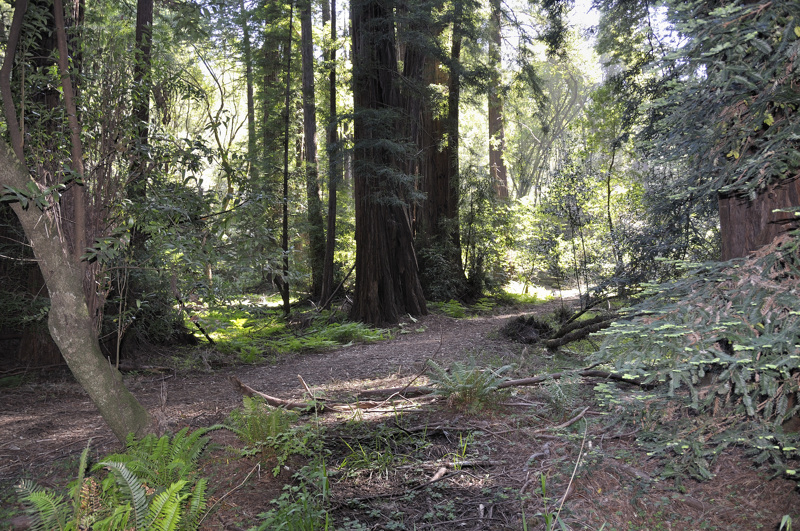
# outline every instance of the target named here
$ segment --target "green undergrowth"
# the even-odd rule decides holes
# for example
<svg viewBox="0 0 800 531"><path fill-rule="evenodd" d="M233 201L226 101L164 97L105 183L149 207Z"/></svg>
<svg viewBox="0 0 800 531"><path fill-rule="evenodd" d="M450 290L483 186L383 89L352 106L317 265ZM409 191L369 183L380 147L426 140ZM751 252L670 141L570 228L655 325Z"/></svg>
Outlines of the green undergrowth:
<svg viewBox="0 0 800 531"><path fill-rule="evenodd" d="M603 332L605 343L591 360L611 364L618 373L651 385L654 395L625 401L621 406L653 427L638 437L651 456L665 458L665 475L677 478L688 476L710 480L717 456L728 447L739 447L757 463L772 467L775 473L796 480L800 475L800 452L794 423L800 414L800 347L797 336L800 320L798 286L800 275L800 249L796 235L779 238L746 259L702 265L682 279L652 287L648 298L627 312L630 316ZM610 385L602 390L608 400L622 400Z"/></svg>
<svg viewBox="0 0 800 531"><path fill-rule="evenodd" d="M442 313L450 317L459 319L489 313L493 311L498 303L494 300L487 297L482 297L472 304L467 305L452 299L445 302L427 302L429 310Z"/></svg>
<svg viewBox="0 0 800 531"><path fill-rule="evenodd" d="M125 452L105 456L92 466L89 461L89 445L82 453L76 478L63 493L44 488L28 480L21 480L16 487L18 497L31 521L31 530L78 530L82 529L105 530L197 530L207 513L206 502L207 480L199 475L198 462L209 441L205 435L219 425L190 432L186 427L173 436L149 435L141 439L128 438Z"/></svg>
<svg viewBox="0 0 800 531"><path fill-rule="evenodd" d="M362 323L343 321L343 316L326 311L318 312L312 310L285 318L280 310L258 306L241 305L237 307L227 306L206 309L199 320L214 341L216 349L225 354L237 356L243 363L257 363L271 356L296 352L315 352L354 343L367 343L385 340L393 337L390 330L370 327Z"/></svg>

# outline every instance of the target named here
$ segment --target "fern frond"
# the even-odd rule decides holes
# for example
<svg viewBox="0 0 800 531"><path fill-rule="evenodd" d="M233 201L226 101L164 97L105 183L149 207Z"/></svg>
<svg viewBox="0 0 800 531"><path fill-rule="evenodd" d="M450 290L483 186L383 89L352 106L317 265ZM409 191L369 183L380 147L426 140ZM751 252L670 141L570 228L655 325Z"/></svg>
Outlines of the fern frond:
<svg viewBox="0 0 800 531"><path fill-rule="evenodd" d="M126 504L116 506L110 516L102 520L93 523L92 528L93 531L114 531L130 529L129 522L132 509L130 503L124 503Z"/></svg>
<svg viewBox="0 0 800 531"><path fill-rule="evenodd" d="M22 480L16 488L20 500L25 506L25 510L32 520L31 529L45 531L66 530L69 517L69 507L62 496L45 490L29 480Z"/></svg>
<svg viewBox="0 0 800 531"><path fill-rule="evenodd" d="M190 502L185 515L185 520L188 527L193 529L199 521L202 513L206 505L206 495L207 479L200 479L195 486L190 495Z"/></svg>
<svg viewBox="0 0 800 531"><path fill-rule="evenodd" d="M152 500L149 507L147 521L147 529L154 529L160 531L172 531L176 529L181 520L182 514L181 503L189 494L179 494L186 484L186 481L181 480L170 485L168 489L156 495Z"/></svg>
<svg viewBox="0 0 800 531"><path fill-rule="evenodd" d="M123 494L131 503L131 507L134 513L134 518L137 529L142 529L146 519L146 513L148 504L146 492L141 482L137 476L127 468L125 464L113 461L103 461L102 465L109 468L115 475L118 484Z"/></svg>

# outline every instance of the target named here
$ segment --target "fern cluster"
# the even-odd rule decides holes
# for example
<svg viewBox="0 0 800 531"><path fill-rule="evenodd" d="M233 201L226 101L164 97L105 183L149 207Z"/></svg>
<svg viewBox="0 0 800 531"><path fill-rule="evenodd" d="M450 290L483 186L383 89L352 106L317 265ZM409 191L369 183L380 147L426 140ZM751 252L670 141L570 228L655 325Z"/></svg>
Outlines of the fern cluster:
<svg viewBox="0 0 800 531"><path fill-rule="evenodd" d="M305 426L292 427L298 417L296 413L279 408L270 407L259 397L243 397L243 408L232 411L228 418L226 428L234 432L248 446L241 452L245 455L260 455L264 458L275 458L276 464L272 473L277 476L281 468L292 455L312 456L321 443L316 433Z"/></svg>
<svg viewBox="0 0 800 531"><path fill-rule="evenodd" d="M435 387L435 393L445 397L451 407L456 407L460 409L478 409L491 403L499 386L503 382L502 374L510 370L512 366L508 365L495 369L488 368L482 369L477 366L474 358L464 363L456 362L447 370L432 360L428 360L428 365L431 370L430 378Z"/></svg>
<svg viewBox="0 0 800 531"><path fill-rule="evenodd" d="M197 461L209 441L203 435L217 426L189 433L186 427L172 437L150 435L138 441L129 436L126 453L109 455L91 469L99 476L104 469L108 473L99 485L94 476L86 476L89 447L83 452L76 481L71 488L71 500L67 501L62 495L43 489L28 481L22 481L17 487L18 494L33 522L32 529L70 531L79 529L108 530L196 530L204 514L206 503L206 480L197 476Z"/></svg>
<svg viewBox="0 0 800 531"><path fill-rule="evenodd" d="M605 340L594 361L612 362L618 371L649 383L661 384L669 397L685 399L692 410L709 415L716 420L700 430L697 419L687 419L686 434L694 433L671 452L699 459L691 466L703 476L708 476L706 459L690 439L701 439L705 446L723 447L729 444L742 445L761 462L772 461L778 471L796 475L787 462L800 456L796 447L782 429L782 425L800 412L800 347L798 337L800 326L800 259L797 240L786 235L747 259L702 266L683 279L655 287L650 297L629 312L636 317L617 323L605 332ZM672 433L660 443L662 449L670 445L669 440L683 439L681 433Z"/></svg>

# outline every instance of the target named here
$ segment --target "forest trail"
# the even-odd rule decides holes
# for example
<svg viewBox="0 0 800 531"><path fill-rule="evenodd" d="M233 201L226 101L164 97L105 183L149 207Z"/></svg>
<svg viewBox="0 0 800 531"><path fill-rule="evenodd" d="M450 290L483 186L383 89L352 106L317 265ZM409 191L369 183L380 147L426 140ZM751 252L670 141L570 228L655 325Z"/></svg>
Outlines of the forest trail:
<svg viewBox="0 0 800 531"><path fill-rule="evenodd" d="M471 355L479 353L503 363L513 362L519 354L520 346L498 337L497 332L509 319L521 314L549 312L559 305L560 301L552 301L529 309L503 308L493 315L456 319L440 314L431 314L412 320L408 317L393 339L369 344L356 344L333 350L315 353L282 355L275 362L252 366L239 366L208 372L191 371L168 374L129 374L124 377L126 385L149 411L161 409L170 429L188 425L196 428L222 422L230 411L241 404L241 396L227 380L232 374L254 389L282 398L301 398L305 392L297 376L301 375L312 389L345 396L363 389L397 385L400 378L417 374L430 357L445 365L453 360L465 360ZM39 476L55 462L66 457L79 455L91 437L93 447L100 453L116 451L119 445L84 391L67 372L60 380L51 376L3 392L0 402L0 483L15 482L22 476ZM195 355L202 356L202 348Z"/></svg>

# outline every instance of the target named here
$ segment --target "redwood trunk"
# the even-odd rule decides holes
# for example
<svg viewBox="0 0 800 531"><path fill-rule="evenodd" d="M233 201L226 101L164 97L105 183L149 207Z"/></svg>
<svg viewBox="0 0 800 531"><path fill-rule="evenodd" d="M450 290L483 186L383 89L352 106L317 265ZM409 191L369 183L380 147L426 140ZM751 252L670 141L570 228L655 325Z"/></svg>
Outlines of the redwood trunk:
<svg viewBox="0 0 800 531"><path fill-rule="evenodd" d="M397 84L398 75L392 6L375 0L357 0L351 7L353 44L355 125L354 180L356 259L356 283L352 318L374 324L396 323L403 314L419 315L427 313L424 298L419 280L410 219L407 207L403 201L402 177L397 175L401 164L390 146L398 130L397 111L401 108Z"/></svg>
<svg viewBox="0 0 800 531"><path fill-rule="evenodd" d="M313 44L311 10L311 0L306 0L300 13L301 27L302 81L304 128L305 169L307 200L307 215L310 250L310 263L312 271L312 280L311 293L313 298L318 298L321 292L323 266L325 257L325 233L322 212L322 205L319 194L317 154L317 139L314 70Z"/></svg>
<svg viewBox="0 0 800 531"><path fill-rule="evenodd" d="M504 161L504 153L505 149L503 104L501 92L501 79L500 75L502 42L501 27L501 11L500 0L491 0L491 41L489 45L489 58L493 71L492 79L489 87L488 100L489 150L489 160L490 174L497 196L503 199L508 199L507 170Z"/></svg>
<svg viewBox="0 0 800 531"><path fill-rule="evenodd" d="M750 252L770 243L774 238L798 226L797 219L792 213L773 212L773 210L800 206L800 179L795 178L787 181L781 181L771 186L752 200L735 196L720 196L719 201L720 229L722 246L721 259L726 260L745 256Z"/></svg>

